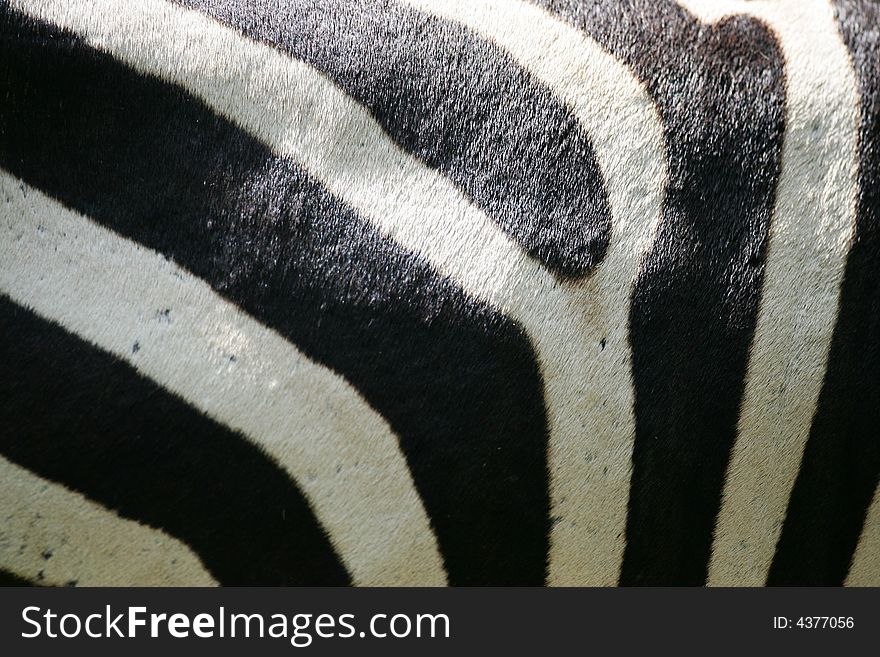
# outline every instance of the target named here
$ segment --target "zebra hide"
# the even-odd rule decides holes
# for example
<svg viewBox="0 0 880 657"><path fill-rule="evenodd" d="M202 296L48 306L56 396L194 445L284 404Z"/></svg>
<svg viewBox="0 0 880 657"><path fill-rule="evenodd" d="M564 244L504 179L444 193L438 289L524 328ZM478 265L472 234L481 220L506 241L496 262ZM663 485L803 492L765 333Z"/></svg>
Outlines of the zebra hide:
<svg viewBox="0 0 880 657"><path fill-rule="evenodd" d="M4 580L49 585L880 585L880 3L863 0L0 0L0 566Z"/></svg>

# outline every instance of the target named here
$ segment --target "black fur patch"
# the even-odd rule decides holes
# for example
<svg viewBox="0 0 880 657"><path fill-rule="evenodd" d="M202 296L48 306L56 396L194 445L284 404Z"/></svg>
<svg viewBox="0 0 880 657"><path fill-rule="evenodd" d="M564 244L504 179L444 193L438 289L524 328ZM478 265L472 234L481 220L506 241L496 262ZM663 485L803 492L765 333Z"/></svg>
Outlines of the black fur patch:
<svg viewBox="0 0 880 657"><path fill-rule="evenodd" d="M34 586L34 583L4 569L0 569L0 587L25 587Z"/></svg>

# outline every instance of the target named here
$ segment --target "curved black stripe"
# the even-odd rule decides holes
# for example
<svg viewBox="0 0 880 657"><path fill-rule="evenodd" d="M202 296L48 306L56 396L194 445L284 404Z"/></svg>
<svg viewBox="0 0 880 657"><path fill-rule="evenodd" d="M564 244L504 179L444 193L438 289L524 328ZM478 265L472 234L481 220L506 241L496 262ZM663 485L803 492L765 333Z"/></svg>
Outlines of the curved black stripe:
<svg viewBox="0 0 880 657"><path fill-rule="evenodd" d="M867 511L880 477L880 31L880 5L862 0L835 0L837 20L855 66L861 97L859 191L855 239L848 258L839 305L839 315L831 345L827 373L777 549L767 578L770 585L840 585L845 580Z"/></svg>
<svg viewBox="0 0 880 657"><path fill-rule="evenodd" d="M294 342L307 356L343 374L389 422L397 434L435 530L452 584L540 584L545 578L549 512L545 417L540 376L531 346L519 327L482 304L476 303L412 254L400 249L331 195L294 163L281 158L178 88L139 75L53 29L12 19L0 37L0 135L0 166L97 221L164 254L210 283L215 290Z"/></svg>
<svg viewBox="0 0 880 657"><path fill-rule="evenodd" d="M643 263L636 286L630 320L635 389L636 440L627 529L627 543L620 584L703 584L705 578L727 461L735 435L748 357L760 297L767 235L778 174L784 124L784 84L782 58L771 32L758 22L745 16L725 19L714 25L703 25L674 2L651 0L581 2L574 0L551 0L540 3L591 35L634 70L650 92L663 118L670 177L657 241Z"/></svg>
<svg viewBox="0 0 880 657"><path fill-rule="evenodd" d="M35 586L35 583L30 581L4 569L0 568L0 587L28 587Z"/></svg>
<svg viewBox="0 0 880 657"><path fill-rule="evenodd" d="M589 139L572 114L553 97L549 90L536 83L504 51L459 26L383 0L175 0L180 4L200 10L253 38L270 44L322 71L368 109L393 139L430 166L443 172L533 256L559 275L572 278L584 275L603 259L609 241L610 212L600 172Z"/></svg>
<svg viewBox="0 0 880 657"><path fill-rule="evenodd" d="M121 515L165 530L194 548L217 581L229 585L341 585L349 580L302 494L275 462L241 436L207 418L139 373L132 367L0 296L0 359L4 369L0 381L0 451L11 460L42 476L80 491Z"/></svg>

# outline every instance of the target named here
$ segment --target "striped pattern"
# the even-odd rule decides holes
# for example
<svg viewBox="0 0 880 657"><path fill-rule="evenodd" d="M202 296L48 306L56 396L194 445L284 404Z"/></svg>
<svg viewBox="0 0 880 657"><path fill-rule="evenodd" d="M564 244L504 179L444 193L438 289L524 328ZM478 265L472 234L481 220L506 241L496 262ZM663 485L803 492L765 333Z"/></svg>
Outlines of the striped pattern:
<svg viewBox="0 0 880 657"><path fill-rule="evenodd" d="M2 0L0 8L0 319L0 519L0 568L8 580L53 584L653 585L880 584L877 487L880 474L880 351L875 338L880 322L880 43L877 8L868 0L753 1L383 0Z"/></svg>

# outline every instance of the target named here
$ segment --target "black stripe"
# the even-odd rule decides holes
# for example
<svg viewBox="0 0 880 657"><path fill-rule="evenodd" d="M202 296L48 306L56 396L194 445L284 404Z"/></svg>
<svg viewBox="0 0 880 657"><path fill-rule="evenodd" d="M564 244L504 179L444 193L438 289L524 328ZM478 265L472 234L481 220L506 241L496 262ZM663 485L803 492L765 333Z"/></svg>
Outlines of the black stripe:
<svg viewBox="0 0 880 657"><path fill-rule="evenodd" d="M345 585L349 579L301 493L275 462L241 436L207 418L138 373L132 367L0 296L0 361L3 365L0 387L0 451L11 460L44 477L67 485L122 515L162 529L192 546L217 580L226 585Z"/></svg>
<svg viewBox="0 0 880 657"><path fill-rule="evenodd" d="M663 118L670 177L658 236L639 273L630 319L635 389L636 440L627 529L627 543L620 584L701 584L705 581L712 538L729 453L734 440L750 345L754 330L763 275L766 240L778 174L784 124L784 83L782 57L771 33L757 21L739 15L706 26L669 0L598 1L552 0L542 4L590 34L634 70L650 92Z"/></svg>
<svg viewBox="0 0 880 657"><path fill-rule="evenodd" d="M549 513L545 418L540 376L533 352L521 329L439 276L419 258L399 248L327 192L294 163L275 157L268 149L179 89L137 74L54 30L14 19L5 21L0 48L0 135L0 166L116 231L162 253L210 283L219 293L294 342L306 355L344 375L389 422L398 436L438 537L452 584L541 584L545 575Z"/></svg>
<svg viewBox="0 0 880 657"><path fill-rule="evenodd" d="M0 587L28 587L35 586L35 584L29 580L21 577L4 569L0 568Z"/></svg>
<svg viewBox="0 0 880 657"><path fill-rule="evenodd" d="M835 0L837 19L855 67L861 96L859 193L856 224L856 237L848 258L839 305L839 314L830 349L828 368L799 473L790 500L788 512L768 576L770 585L840 585L845 580L867 511L880 478L880 32L880 5L862 0Z"/></svg>
<svg viewBox="0 0 880 657"><path fill-rule="evenodd" d="M185 6L197 8L254 39L264 41L316 67L367 108L393 139L428 165L442 171L532 255L562 277L583 276L604 257L609 240L610 214L601 176L589 139L573 115L544 88L531 79L505 52L462 27L383 0L284 0L175 0Z"/></svg>

